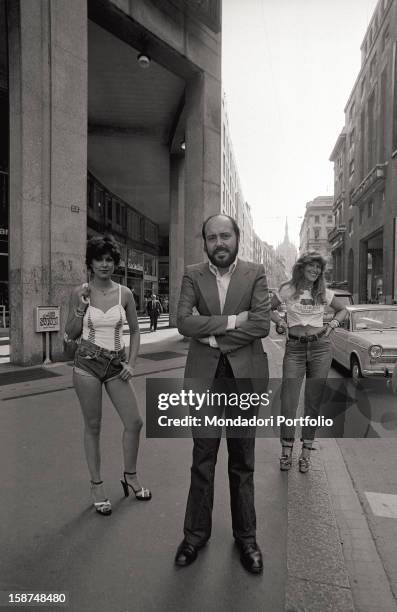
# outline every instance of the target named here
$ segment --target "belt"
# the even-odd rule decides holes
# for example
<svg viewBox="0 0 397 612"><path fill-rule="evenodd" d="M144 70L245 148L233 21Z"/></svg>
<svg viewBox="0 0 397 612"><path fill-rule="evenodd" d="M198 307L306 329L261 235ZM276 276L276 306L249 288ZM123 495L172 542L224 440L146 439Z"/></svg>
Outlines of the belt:
<svg viewBox="0 0 397 612"><path fill-rule="evenodd" d="M95 344L87 340L83 339L81 339L81 345L84 345L90 348L93 348L99 355L99 353L107 357L113 358L119 356L125 351L125 350L124 346L120 351L114 351L106 349Z"/></svg>
<svg viewBox="0 0 397 612"><path fill-rule="evenodd" d="M320 338L326 333L326 330L321 330L318 334L314 334L306 336L300 336L294 335L289 333L288 336L289 339L297 340L302 343L306 343L318 340Z"/></svg>

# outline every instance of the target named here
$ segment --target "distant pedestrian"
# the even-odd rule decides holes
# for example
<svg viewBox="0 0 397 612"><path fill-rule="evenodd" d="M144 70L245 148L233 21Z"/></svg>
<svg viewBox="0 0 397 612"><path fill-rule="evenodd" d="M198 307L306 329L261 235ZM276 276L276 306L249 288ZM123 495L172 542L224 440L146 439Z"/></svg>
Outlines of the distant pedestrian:
<svg viewBox="0 0 397 612"><path fill-rule="evenodd" d="M87 463L91 478L91 491L94 507L98 513L108 516L111 512L111 503L105 494L101 474L100 436L102 412L102 386L103 384L124 425L123 440L124 474L122 482L124 493L128 497L130 488L137 499L145 501L151 499L151 493L139 483L136 472L136 466L142 422L134 389L131 383L140 343L139 328L133 296L129 288L113 282L111 277L120 259L120 252L116 241L110 236L96 236L87 242L86 264L90 272L90 282L85 286L76 287L71 294L68 319L65 330L70 339L81 339L75 355L73 381L80 403L84 420L84 445ZM123 325L127 322L130 329L130 342L129 357L127 361L123 337Z"/></svg>
<svg viewBox="0 0 397 612"><path fill-rule="evenodd" d="M166 296L163 301L163 309L165 313L168 313L169 305L169 300L167 296Z"/></svg>
<svg viewBox="0 0 397 612"><path fill-rule="evenodd" d="M162 307L160 303L155 294L153 294L147 304L147 312L150 318L150 331L157 331L157 322L159 317L162 312Z"/></svg>
<svg viewBox="0 0 397 612"><path fill-rule="evenodd" d="M324 276L326 263L320 253L310 252L301 256L294 265L291 279L282 285L278 293L272 297L272 319L276 318L278 329L286 334L286 346L283 364L283 375L281 395L281 415L292 420L296 415L302 381L306 378L304 416L316 418L319 414L325 384L332 361L332 353L329 336L334 329L345 319L346 313L342 302L334 297L334 292L326 287ZM292 453L295 436L295 427L282 424L281 433L282 454L280 460L280 470L289 470L292 465ZM316 427L306 425L302 430L302 448L299 460L299 470L304 473L310 469L310 455L315 435ZM335 311L335 316L328 324L323 324L324 308L329 304ZM275 310L285 301L287 312L287 322Z"/></svg>

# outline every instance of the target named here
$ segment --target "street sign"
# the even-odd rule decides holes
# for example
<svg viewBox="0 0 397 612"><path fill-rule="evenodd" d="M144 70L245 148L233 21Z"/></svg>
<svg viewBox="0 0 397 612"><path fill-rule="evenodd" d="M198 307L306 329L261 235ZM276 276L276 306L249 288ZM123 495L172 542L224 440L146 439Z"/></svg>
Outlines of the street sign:
<svg viewBox="0 0 397 612"><path fill-rule="evenodd" d="M43 332L60 331L60 307L48 306L44 306L40 307L35 307L35 332Z"/></svg>

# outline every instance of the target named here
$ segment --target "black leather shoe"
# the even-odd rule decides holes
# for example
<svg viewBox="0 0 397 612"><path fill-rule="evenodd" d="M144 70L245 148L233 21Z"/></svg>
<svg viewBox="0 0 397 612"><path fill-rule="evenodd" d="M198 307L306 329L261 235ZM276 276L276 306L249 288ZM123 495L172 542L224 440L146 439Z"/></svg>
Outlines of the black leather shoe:
<svg viewBox="0 0 397 612"><path fill-rule="evenodd" d="M257 575L263 571L263 563L262 554L258 545L257 546L256 542L240 546L240 559L242 564L246 570Z"/></svg>
<svg viewBox="0 0 397 612"><path fill-rule="evenodd" d="M183 540L178 549L175 558L175 564L181 567L184 567L189 565L195 561L197 557L198 551L198 547L195 546Z"/></svg>

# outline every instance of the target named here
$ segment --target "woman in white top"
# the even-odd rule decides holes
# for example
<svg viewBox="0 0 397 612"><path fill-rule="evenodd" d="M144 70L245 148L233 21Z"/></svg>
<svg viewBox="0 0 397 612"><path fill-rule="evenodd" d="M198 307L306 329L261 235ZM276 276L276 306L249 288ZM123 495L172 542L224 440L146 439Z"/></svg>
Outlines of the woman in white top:
<svg viewBox="0 0 397 612"><path fill-rule="evenodd" d="M322 398L326 380L332 361L332 353L329 335L345 318L346 312L342 303L334 296L334 292L326 288L324 277L326 263L320 253L311 252L301 256L294 265L291 279L280 287L279 293L272 297L272 320L276 322L279 332L286 333L286 348L283 363L283 377L281 395L281 414L288 419L295 419L303 379L306 375L304 416L317 419L320 411ZM292 452L295 436L295 427L282 424L280 433L282 448L280 463L280 470L289 470L292 465ZM309 425L302 427L302 450L299 459L299 470L304 473L308 471L310 464L310 453L315 435L316 427ZM324 305L330 305L335 311L335 317L327 324L323 325ZM286 303L287 321L283 320L276 311L282 302Z"/></svg>
<svg viewBox="0 0 397 612"><path fill-rule="evenodd" d="M120 250L112 236L96 236L88 241L86 259L87 266L91 273L90 283L74 289L70 298L69 313L65 331L70 339L81 339L75 355L73 381L80 403L84 420L84 445L87 463L91 478L91 490L94 506L97 512L103 515L111 515L111 504L104 491L101 475L100 435L102 411L102 388L103 384L124 425L123 439L124 473L122 484L125 496L132 490L136 498L143 501L151 499L151 492L140 485L136 472L136 466L142 420L138 410L137 399L131 381L140 344L139 328L133 296L129 289L112 281L112 275L120 260ZM130 332L129 356L127 361L123 337L123 326L127 322Z"/></svg>

